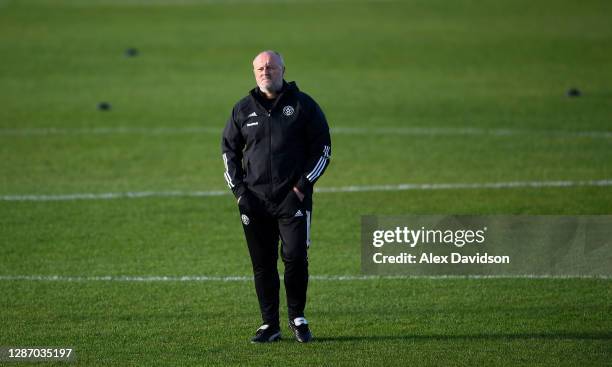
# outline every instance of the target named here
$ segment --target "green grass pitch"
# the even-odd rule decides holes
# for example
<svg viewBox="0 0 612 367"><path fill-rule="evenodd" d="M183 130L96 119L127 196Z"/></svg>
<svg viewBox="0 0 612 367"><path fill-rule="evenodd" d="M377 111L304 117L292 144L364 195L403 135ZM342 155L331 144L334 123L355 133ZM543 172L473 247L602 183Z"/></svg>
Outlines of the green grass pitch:
<svg viewBox="0 0 612 367"><path fill-rule="evenodd" d="M260 322L252 281L85 281L10 280L14 276L102 277L107 276L251 276L250 263L235 205L230 196L121 198L105 200L13 201L8 196L226 190L219 148L221 131L234 103L254 85L249 62L260 49L281 50L287 63L287 77L320 102L334 131L332 164L317 186L516 182L597 181L612 180L612 3L605 1L441 1L127 0L0 0L0 346L73 346L76 351L76 365L169 366L199 365L504 366L604 366L612 361L612 282L608 279L430 279L311 280L307 313L316 341L305 346L293 341L284 322L282 342L271 345L251 345L248 341ZM318 193L315 199L310 267L311 275L360 275L360 215L445 214L612 214L612 186L535 187ZM581 90L581 97L565 96L571 86ZM112 104L109 112L95 108L102 100ZM138 57L125 57L125 49L138 48Z"/></svg>

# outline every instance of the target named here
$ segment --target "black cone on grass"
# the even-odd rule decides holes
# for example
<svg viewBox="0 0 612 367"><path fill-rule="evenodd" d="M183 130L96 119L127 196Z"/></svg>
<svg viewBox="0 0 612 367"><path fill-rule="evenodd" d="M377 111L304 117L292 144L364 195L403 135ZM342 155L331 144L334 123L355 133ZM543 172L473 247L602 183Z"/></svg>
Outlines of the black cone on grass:
<svg viewBox="0 0 612 367"><path fill-rule="evenodd" d="M570 97L578 97L582 94L580 90L576 88L570 88L566 93L567 96Z"/></svg>
<svg viewBox="0 0 612 367"><path fill-rule="evenodd" d="M97 106L98 110L103 111L107 111L111 109L111 107L110 103L106 102L99 102Z"/></svg>
<svg viewBox="0 0 612 367"><path fill-rule="evenodd" d="M139 52L136 48L129 48L127 49L126 49L124 54L125 54L126 57L134 57L138 56Z"/></svg>

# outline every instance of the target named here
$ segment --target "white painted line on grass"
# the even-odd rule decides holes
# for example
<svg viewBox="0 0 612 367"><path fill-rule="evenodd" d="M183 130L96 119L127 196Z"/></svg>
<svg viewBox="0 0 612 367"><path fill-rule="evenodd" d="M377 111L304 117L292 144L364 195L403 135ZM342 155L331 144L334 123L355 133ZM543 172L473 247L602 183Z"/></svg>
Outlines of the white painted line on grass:
<svg viewBox="0 0 612 367"><path fill-rule="evenodd" d="M39 281L62 282L246 282L253 281L253 276L70 276L48 275L0 275L0 281ZM318 281L358 281L377 280L400 279L612 279L610 276L600 275L587 276L579 275L528 275L440 275L430 276L390 275L386 276L368 275L311 275L308 279Z"/></svg>
<svg viewBox="0 0 612 367"><path fill-rule="evenodd" d="M36 136L59 135L97 135L120 134L160 135L177 134L208 133L212 134L216 133L221 134L222 130L218 128L192 127L141 127L96 127L92 128L46 128L0 129L0 136Z"/></svg>
<svg viewBox="0 0 612 367"><path fill-rule="evenodd" d="M231 191L225 190L213 190L211 191L154 191L132 192L98 193L83 193L69 194L47 195L8 195L0 196L0 201L63 201L86 200L96 200L145 198L150 197L203 197L229 195Z"/></svg>
<svg viewBox="0 0 612 367"><path fill-rule="evenodd" d="M345 186L339 187L326 187L316 188L314 192L329 193L371 192L390 191L433 190L472 189L501 189L524 188L552 188L559 187L563 188L576 187L607 187L612 186L612 178L602 180L578 181L521 181L478 183L435 183L413 184ZM92 200L125 199L155 197L204 197L230 195L230 190L213 190L211 191L158 191L99 193L87 193L44 195L6 195L0 196L0 201L59 201Z"/></svg>
<svg viewBox="0 0 612 367"><path fill-rule="evenodd" d="M318 192L346 192L391 191L426 190L468 189L498 189L521 188L537 188L560 187L597 186L612 186L612 178L605 180L577 181L518 181L502 182L480 183L440 183L381 185L352 186L320 188L314 190Z"/></svg>
<svg viewBox="0 0 612 367"><path fill-rule="evenodd" d="M337 127L332 129L333 134L372 135L426 135L424 136L461 135L492 136L526 136L530 135L541 136L566 137L582 137L605 138L612 138L612 131L573 131L551 130L524 130L518 129L496 128L491 129L471 127L382 127L370 128L348 127Z"/></svg>
<svg viewBox="0 0 612 367"><path fill-rule="evenodd" d="M500 128L454 127L390 127L363 128L357 127L335 127L331 129L332 135L411 135L434 136L504 136L526 136L577 137L606 138L612 138L612 131L574 131L552 130L528 130ZM186 134L200 133L205 134L216 134L221 135L222 127L103 127L81 128L51 128L0 128L0 136L38 136L61 135L99 135L122 134L157 135Z"/></svg>

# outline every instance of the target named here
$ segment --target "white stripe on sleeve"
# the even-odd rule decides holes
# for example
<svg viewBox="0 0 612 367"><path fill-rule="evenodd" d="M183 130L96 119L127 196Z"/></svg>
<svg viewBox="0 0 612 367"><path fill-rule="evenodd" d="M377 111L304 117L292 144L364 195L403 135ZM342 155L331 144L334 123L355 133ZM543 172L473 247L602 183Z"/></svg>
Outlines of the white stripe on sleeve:
<svg viewBox="0 0 612 367"><path fill-rule="evenodd" d="M323 153L321 157L315 166L315 168L307 175L307 179L312 182L318 178L328 163L330 155L330 146L325 145L323 151Z"/></svg>
<svg viewBox="0 0 612 367"><path fill-rule="evenodd" d="M233 183L229 174L229 170L228 166L226 153L223 153L223 158L225 169L224 176L228 185L228 186L230 189L234 187L235 186Z"/></svg>
<svg viewBox="0 0 612 367"><path fill-rule="evenodd" d="M312 180L311 176L317 171L320 166L320 165L324 164L325 157L320 157L314 169L307 175L307 179L311 181L313 181Z"/></svg>

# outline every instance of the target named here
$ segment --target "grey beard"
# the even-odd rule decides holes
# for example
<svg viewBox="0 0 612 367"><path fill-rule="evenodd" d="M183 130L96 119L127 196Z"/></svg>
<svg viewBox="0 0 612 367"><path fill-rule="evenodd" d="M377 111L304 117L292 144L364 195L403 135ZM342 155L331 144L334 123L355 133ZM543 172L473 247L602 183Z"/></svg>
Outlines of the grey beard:
<svg viewBox="0 0 612 367"><path fill-rule="evenodd" d="M268 88L261 86L259 86L260 90L265 93L267 93L278 94L282 88L283 85L282 80L277 84L279 85L273 84Z"/></svg>

